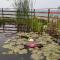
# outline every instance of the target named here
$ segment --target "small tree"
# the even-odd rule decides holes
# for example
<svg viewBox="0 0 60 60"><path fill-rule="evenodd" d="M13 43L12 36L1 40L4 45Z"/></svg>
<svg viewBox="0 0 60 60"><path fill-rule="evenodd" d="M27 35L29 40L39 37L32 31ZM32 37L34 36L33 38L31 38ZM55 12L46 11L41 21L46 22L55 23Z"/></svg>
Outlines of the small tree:
<svg viewBox="0 0 60 60"><path fill-rule="evenodd" d="M26 23L27 24L28 17L29 9L29 5L28 0L26 0L22 1L24 2L20 1L19 2L16 14L17 20L16 20L18 24L18 27L20 23L22 24ZM26 19L27 17L27 21ZM19 29L19 27L17 28Z"/></svg>
<svg viewBox="0 0 60 60"><path fill-rule="evenodd" d="M16 18L17 28L18 26L17 30L19 30L19 28L20 22L21 24L26 22L26 20L25 20L27 17L27 21L29 17L28 16L29 8L29 4L28 0L14 0L14 4L13 4L16 9L17 7L16 12ZM28 23L26 23L26 24L27 24Z"/></svg>

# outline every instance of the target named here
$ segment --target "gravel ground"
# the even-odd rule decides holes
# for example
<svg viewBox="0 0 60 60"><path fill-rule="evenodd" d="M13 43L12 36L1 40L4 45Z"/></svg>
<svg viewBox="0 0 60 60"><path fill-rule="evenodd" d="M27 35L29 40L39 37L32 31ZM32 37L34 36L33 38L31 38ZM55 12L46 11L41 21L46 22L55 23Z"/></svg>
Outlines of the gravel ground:
<svg viewBox="0 0 60 60"><path fill-rule="evenodd" d="M0 46L3 45L4 42L13 36L15 36L15 34L9 33L0 33Z"/></svg>
<svg viewBox="0 0 60 60"><path fill-rule="evenodd" d="M60 57L60 45L57 43L56 43L52 40L56 39L52 37L45 33L44 32L42 36L37 34L38 33L34 33L32 32L28 33L20 32L21 33L17 33L14 37L14 34L12 37L10 36L7 37L9 38L3 39L3 43L1 42L2 43L1 48L4 50L0 51L0 60L14 60L12 59L17 60L56 60L60 59L59 55ZM43 47L41 48L36 48L38 47L34 48L25 49L23 45L20 44L27 44L29 39L32 38L34 39L36 43L39 43L43 45ZM6 33L5 36L7 36ZM2 34L1 37L3 37ZM4 34L3 33L3 35L4 35ZM5 37L4 36L4 38L5 38Z"/></svg>
<svg viewBox="0 0 60 60"><path fill-rule="evenodd" d="M0 33L0 56L0 60L14 60L12 59L17 60L17 55L1 55L1 52L4 51L9 51L6 49L1 47L3 44L4 46L4 42L11 38L13 36L12 33ZM14 35L15 35L15 34L14 33ZM8 37L8 35L9 35L9 36Z"/></svg>
<svg viewBox="0 0 60 60"><path fill-rule="evenodd" d="M4 53L5 50L5 52L9 50L9 49L2 48L2 45L4 45L4 41L5 42L10 39L12 38L13 40L14 38L16 35L17 34L7 33L0 33L0 56L0 60L33 60L30 58L31 54L30 52L26 54L5 54L1 54L2 51Z"/></svg>

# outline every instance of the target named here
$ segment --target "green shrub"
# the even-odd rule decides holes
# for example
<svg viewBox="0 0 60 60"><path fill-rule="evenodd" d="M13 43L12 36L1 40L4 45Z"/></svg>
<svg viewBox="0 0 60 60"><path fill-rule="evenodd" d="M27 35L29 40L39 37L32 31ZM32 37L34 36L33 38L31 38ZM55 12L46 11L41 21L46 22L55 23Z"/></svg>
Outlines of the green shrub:
<svg viewBox="0 0 60 60"><path fill-rule="evenodd" d="M43 23L36 18L34 18L32 22L33 23L32 27L33 25L33 31L36 32L41 32L43 28Z"/></svg>
<svg viewBox="0 0 60 60"><path fill-rule="evenodd" d="M0 19L0 26L4 24L5 24L5 20L4 19Z"/></svg>
<svg viewBox="0 0 60 60"><path fill-rule="evenodd" d="M42 25L47 25L47 21L43 19L41 19L40 22L44 24Z"/></svg>

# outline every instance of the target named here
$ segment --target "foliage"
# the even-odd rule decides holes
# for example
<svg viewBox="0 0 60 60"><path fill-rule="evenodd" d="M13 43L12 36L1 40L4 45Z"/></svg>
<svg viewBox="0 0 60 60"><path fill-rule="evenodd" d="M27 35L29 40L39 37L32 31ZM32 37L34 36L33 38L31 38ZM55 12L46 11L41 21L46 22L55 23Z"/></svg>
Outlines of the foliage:
<svg viewBox="0 0 60 60"><path fill-rule="evenodd" d="M4 19L0 19L0 26L5 24L5 19L3 18Z"/></svg>
<svg viewBox="0 0 60 60"><path fill-rule="evenodd" d="M60 28L60 21L59 19L57 23L58 23L57 26L59 30Z"/></svg>
<svg viewBox="0 0 60 60"><path fill-rule="evenodd" d="M16 18L17 27L17 31L19 31L19 25L22 24L27 24L27 21L29 17L28 14L29 9L29 5L28 0L24 0L24 2L23 2L20 0L18 2L18 4L15 0L15 5L17 5Z"/></svg>
<svg viewBox="0 0 60 60"><path fill-rule="evenodd" d="M33 31L38 32L40 32L41 28L43 27L41 22L40 22L36 19L34 19L33 22Z"/></svg>
<svg viewBox="0 0 60 60"><path fill-rule="evenodd" d="M3 23L3 22L0 18L0 27Z"/></svg>
<svg viewBox="0 0 60 60"><path fill-rule="evenodd" d="M40 20L35 17L32 22L33 24L33 31L38 32L42 32L43 30L43 26L48 24L47 23L47 22L43 20Z"/></svg>
<svg viewBox="0 0 60 60"><path fill-rule="evenodd" d="M47 32L52 36L56 38L58 38L57 32L58 32L56 23L54 23L50 22L48 25Z"/></svg>

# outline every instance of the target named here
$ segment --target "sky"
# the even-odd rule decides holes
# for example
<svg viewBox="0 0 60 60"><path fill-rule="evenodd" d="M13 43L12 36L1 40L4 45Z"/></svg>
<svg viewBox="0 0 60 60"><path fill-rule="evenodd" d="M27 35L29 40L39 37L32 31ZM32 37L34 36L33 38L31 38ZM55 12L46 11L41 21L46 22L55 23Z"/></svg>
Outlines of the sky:
<svg viewBox="0 0 60 60"><path fill-rule="evenodd" d="M58 8L56 7L60 6L60 0L36 0L36 2L34 8L36 7L37 8Z"/></svg>
<svg viewBox="0 0 60 60"><path fill-rule="evenodd" d="M56 8L60 6L60 0L32 0L33 2L33 8L37 9L44 8ZM0 8L13 8L12 4L13 2L13 0L8 1L6 0L0 0Z"/></svg>

